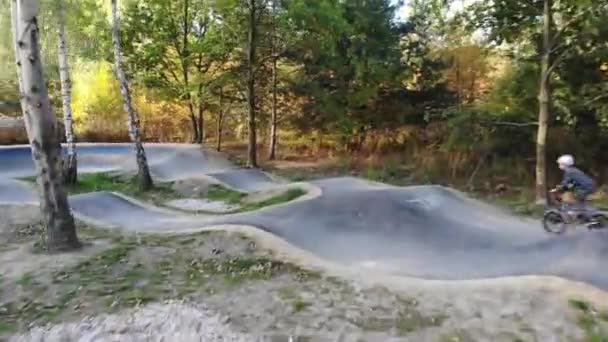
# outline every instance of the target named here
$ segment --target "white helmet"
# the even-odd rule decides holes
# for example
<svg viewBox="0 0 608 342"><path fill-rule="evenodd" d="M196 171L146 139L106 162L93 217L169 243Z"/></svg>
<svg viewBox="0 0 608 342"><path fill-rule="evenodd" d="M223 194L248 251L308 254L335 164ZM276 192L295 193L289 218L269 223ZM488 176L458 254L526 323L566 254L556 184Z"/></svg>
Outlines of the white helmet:
<svg viewBox="0 0 608 342"><path fill-rule="evenodd" d="M569 166L573 166L574 164L574 157L571 155L570 155L566 154L568 155L564 155L560 156L557 160L557 163L560 165Z"/></svg>

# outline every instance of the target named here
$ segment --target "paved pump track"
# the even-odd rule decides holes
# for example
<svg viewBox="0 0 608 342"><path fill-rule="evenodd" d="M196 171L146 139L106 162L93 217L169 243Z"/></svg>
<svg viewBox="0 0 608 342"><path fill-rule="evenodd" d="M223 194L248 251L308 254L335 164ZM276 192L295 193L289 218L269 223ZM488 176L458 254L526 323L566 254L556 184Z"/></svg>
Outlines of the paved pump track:
<svg viewBox="0 0 608 342"><path fill-rule="evenodd" d="M308 185L320 190L319 195L250 212L222 215L194 215L151 206L111 192L97 192L70 196L70 204L77 214L100 222L130 230L153 232L190 230L201 227L228 224L248 225L270 232L320 257L349 265L371 266L389 273L429 279L471 279L526 275L551 275L588 283L608 291L608 233L600 231L580 231L558 236L547 235L536 220L517 217L451 189L438 186L398 187L346 177L314 181ZM219 154L191 145L147 144L146 148L153 177L169 181L200 177L214 180L241 191L256 191L287 185L282 181L256 170L238 169ZM14 178L33 175L34 171L28 146L0 147L0 203L36 203L37 195L30 185ZM125 144L83 144L78 147L80 172L115 171L133 171L135 166L131 148Z"/></svg>

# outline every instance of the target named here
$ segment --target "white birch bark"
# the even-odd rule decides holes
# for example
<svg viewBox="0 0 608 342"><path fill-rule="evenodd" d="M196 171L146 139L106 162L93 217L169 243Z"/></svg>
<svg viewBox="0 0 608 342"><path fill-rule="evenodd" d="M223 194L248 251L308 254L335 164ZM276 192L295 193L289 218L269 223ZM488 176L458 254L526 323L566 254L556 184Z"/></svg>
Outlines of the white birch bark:
<svg viewBox="0 0 608 342"><path fill-rule="evenodd" d="M67 148L67 157L64 163L64 179L67 184L75 184L77 181L77 163L75 139L74 140L71 101L71 85L65 35L64 22L64 15L63 0L57 0L57 23L58 45L58 57L59 73L61 85L61 95L63 107L65 133Z"/></svg>
<svg viewBox="0 0 608 342"><path fill-rule="evenodd" d="M32 151L32 157L37 171L41 210L46 231L46 244L49 251L69 250L80 247L62 178L60 142L58 138L56 117L53 113L44 79L40 57L39 34L37 19L40 4L38 0L11 0L12 6L14 40L16 49L16 62L18 71L24 120L26 124Z"/></svg>
<svg viewBox="0 0 608 342"><path fill-rule="evenodd" d="M129 90L127 78L123 68L121 51L119 37L119 20L117 10L117 0L111 0L112 12L112 38L114 50L115 64L115 71L120 84L120 89L123 100L123 106L128 115L128 125L130 138L134 144L138 169L138 177L139 187L141 191L149 190L153 185L145 152L141 140L139 129L139 119L137 114L133 107Z"/></svg>

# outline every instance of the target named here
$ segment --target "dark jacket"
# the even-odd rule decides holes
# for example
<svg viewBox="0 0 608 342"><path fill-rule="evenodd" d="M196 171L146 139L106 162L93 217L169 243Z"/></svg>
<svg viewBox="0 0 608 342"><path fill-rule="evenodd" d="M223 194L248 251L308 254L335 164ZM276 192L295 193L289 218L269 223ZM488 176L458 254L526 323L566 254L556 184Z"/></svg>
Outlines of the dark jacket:
<svg viewBox="0 0 608 342"><path fill-rule="evenodd" d="M563 179L559 187L563 190L572 189L576 191L588 193L594 192L596 189L596 184L594 180L589 176L577 168L572 166L564 169Z"/></svg>

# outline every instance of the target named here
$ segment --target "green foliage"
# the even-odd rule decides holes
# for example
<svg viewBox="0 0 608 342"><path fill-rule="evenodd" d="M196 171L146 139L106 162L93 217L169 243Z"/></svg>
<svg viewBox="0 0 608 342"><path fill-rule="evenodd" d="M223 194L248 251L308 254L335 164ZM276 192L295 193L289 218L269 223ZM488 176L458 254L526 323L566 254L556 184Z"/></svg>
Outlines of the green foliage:
<svg viewBox="0 0 608 342"><path fill-rule="evenodd" d="M125 19L122 26L123 42L125 54L132 73L141 77L145 84L150 86L163 87L175 95L183 97L185 92L193 90L187 88L193 80L186 78L185 72L189 72L196 67L204 69L209 67L214 46L209 40L207 34L212 29L208 5L206 1L190 1L186 0L172 1L152 0L154 1L133 1L128 4L124 15Z"/></svg>
<svg viewBox="0 0 608 342"><path fill-rule="evenodd" d="M214 81L231 79L228 75L221 75L218 71L226 66L222 65L230 61L240 41L246 37L245 31L236 31L243 26L237 25L238 3L231 1L196 1L188 0L172 1L154 0L152 1L131 1L126 9L122 32L124 36L124 49L131 72L147 86L163 89L171 96L178 96L183 99L186 93L195 91L202 84L206 91Z"/></svg>
<svg viewBox="0 0 608 342"><path fill-rule="evenodd" d="M112 66L106 62L92 62L74 65L77 72L73 74L73 99L72 104L74 120L77 131L83 132L104 130L105 131L113 131L117 129L126 130L126 125L124 124L125 116L122 105L119 85L114 76L112 70Z"/></svg>
<svg viewBox="0 0 608 342"><path fill-rule="evenodd" d="M520 1L516 0L481 1L462 7L450 0L414 0L406 3L408 15L400 21L394 18L400 3L387 0L277 0L273 11L271 1L258 1L256 91L258 136L266 140L270 110L270 68L275 58L279 66L278 109L282 144L298 144L302 150L379 154L387 151L420 155L424 165L443 165L438 159L455 161L453 174L471 174L476 162L487 157L487 163L481 163L481 173L498 173L518 155L518 179L525 179L519 169L529 172L534 151L536 115L538 111L539 59L543 0ZM243 138L247 125L244 94L247 58L249 2L241 0L132 0L122 2L121 19L125 58L133 84L134 104L141 116L144 138L157 141L185 141L194 111L198 117L199 104L206 127L216 124L220 109L226 140ZM553 92L548 146L549 157L568 149L598 177L605 173L608 119L608 7L600 0L553 0L552 59L555 63L551 81ZM112 72L108 9L108 3L100 0L66 0L67 38L74 83L73 104L77 133L81 140L128 140L118 85ZM42 1L41 38L47 75L55 106L59 106L54 1ZM7 6L0 10L0 65L0 101L18 99ZM383 171L370 170L370 178L392 178ZM444 172L428 169L429 179ZM207 136L213 136L212 129L206 128ZM222 88L222 103L217 99Z"/></svg>
<svg viewBox="0 0 608 342"><path fill-rule="evenodd" d="M97 0L64 0L65 15L66 21L65 26L68 54L73 70L79 70L73 66L82 60L102 60L107 59L111 52L109 24L102 12L101 2ZM38 19L40 30L41 56L45 66L44 70L50 93L53 98L59 98L57 40L57 20L55 15L57 3L53 0L42 0L41 5L41 13ZM6 5L0 6L0 101L18 99L17 88L16 69L14 60L13 39L11 31L10 7L6 1ZM53 101L55 106L59 106L59 101Z"/></svg>
<svg viewBox="0 0 608 342"><path fill-rule="evenodd" d="M584 112L592 112L601 125L605 122L606 102L602 96L605 92L606 75L601 69L608 55L608 26L605 19L608 15L608 7L605 3L595 0L551 1L551 17L553 29L549 33L550 40L549 47L552 58L551 67L554 71L554 91L553 106L558 112L555 116L559 122L568 125L576 125L579 116ZM479 3L473 7L479 27L490 32L490 39L497 43L506 42L512 44L516 58L526 59L537 58L540 52L540 37L542 18L543 0L538 0L525 2L513 0L497 1ZM527 68L524 61L523 70Z"/></svg>
<svg viewBox="0 0 608 342"><path fill-rule="evenodd" d="M11 32L10 7L8 4L0 7L0 101L5 101L18 99L17 94L15 57L13 47L12 33Z"/></svg>
<svg viewBox="0 0 608 342"><path fill-rule="evenodd" d="M509 65L503 75L497 79L487 101L484 105L485 109L493 113L498 117L507 120L534 121L538 111L538 102L536 97L539 73L537 64L527 63L519 63L521 64Z"/></svg>
<svg viewBox="0 0 608 342"><path fill-rule="evenodd" d="M297 32L301 32L301 39L291 53L294 59L303 65L299 72L294 85L297 93L310 95L315 101L308 104L307 111L300 122L301 127L320 126L329 131L338 131L341 135L347 136L361 129L369 123L370 106L379 100L383 92L394 88L398 83L402 69L399 47L399 27L392 21L395 9L388 1L355 1L347 2L298 0L291 3L289 9L293 16Z"/></svg>

